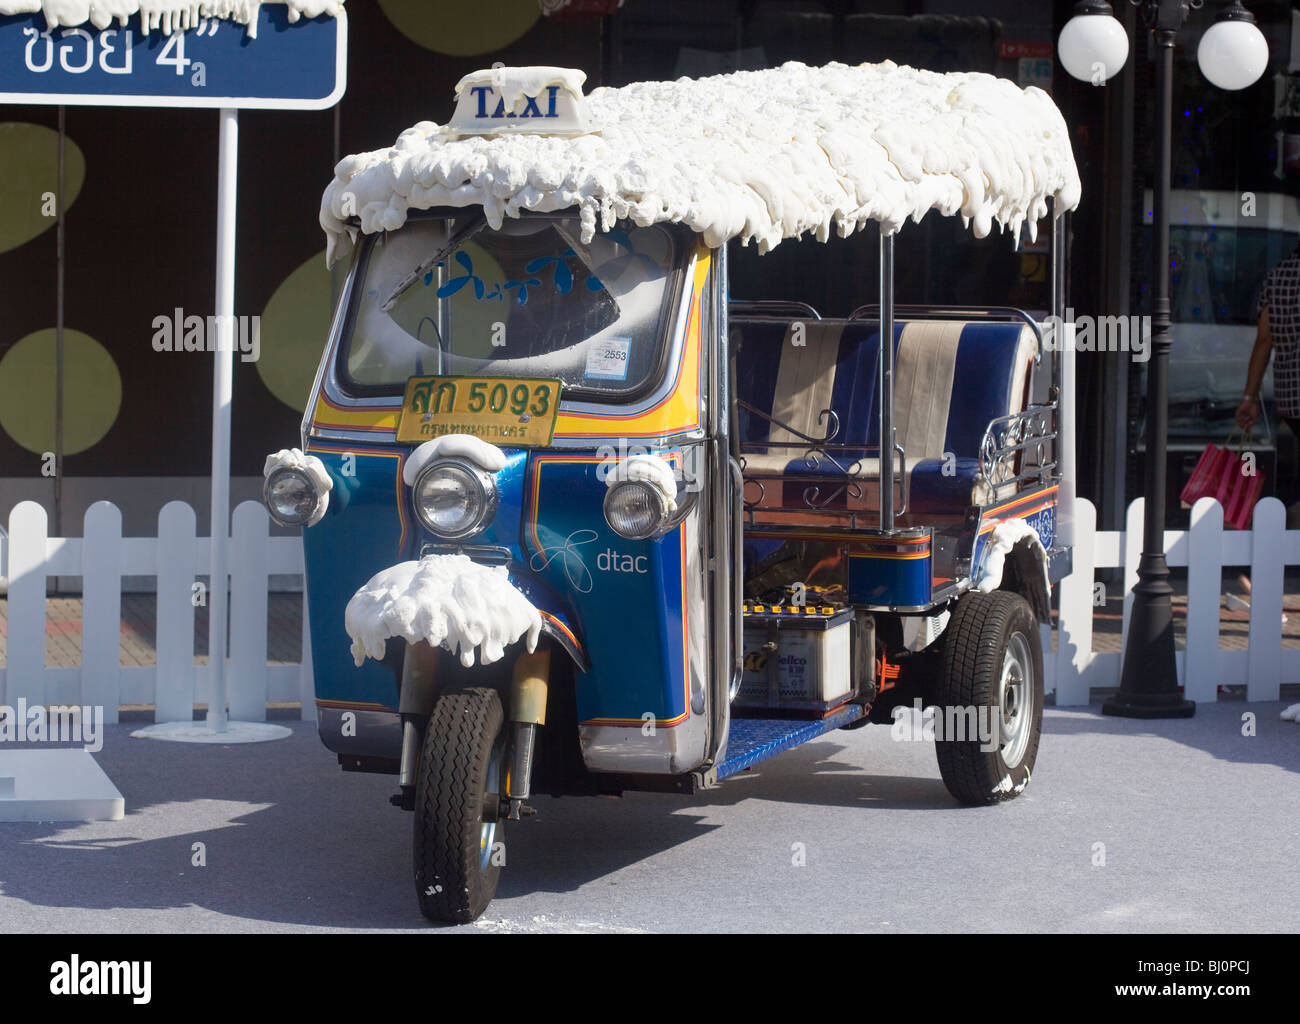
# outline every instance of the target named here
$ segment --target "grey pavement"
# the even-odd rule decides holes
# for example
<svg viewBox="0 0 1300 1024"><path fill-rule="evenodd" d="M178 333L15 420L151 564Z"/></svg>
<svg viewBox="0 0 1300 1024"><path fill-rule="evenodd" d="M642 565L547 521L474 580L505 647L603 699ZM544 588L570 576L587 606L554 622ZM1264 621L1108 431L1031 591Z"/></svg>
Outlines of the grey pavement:
<svg viewBox="0 0 1300 1024"><path fill-rule="evenodd" d="M1296 850L1300 848L1300 725L1279 720L1280 705L1228 701L1200 707L1192 720L1145 722L1104 717L1097 709L1047 709L1036 772L1026 793L1002 807L968 809L955 806L939 779L932 742L894 742L886 725L830 734L695 797L631 794L621 799L541 797L538 818L510 824L505 835L507 862L497 899L478 923L440 932L809 931L1294 931L1300 919ZM130 739L131 723L111 727L97 759L127 798L124 821L75 825L0 823L0 932L255 932L428 930L416 908L411 877L411 816L388 805L395 781L386 776L343 774L307 723L292 722L288 740L247 746L185 745ZM1256 714L1256 736L1242 736L1242 714ZM206 867L192 865L194 843L205 844Z"/></svg>

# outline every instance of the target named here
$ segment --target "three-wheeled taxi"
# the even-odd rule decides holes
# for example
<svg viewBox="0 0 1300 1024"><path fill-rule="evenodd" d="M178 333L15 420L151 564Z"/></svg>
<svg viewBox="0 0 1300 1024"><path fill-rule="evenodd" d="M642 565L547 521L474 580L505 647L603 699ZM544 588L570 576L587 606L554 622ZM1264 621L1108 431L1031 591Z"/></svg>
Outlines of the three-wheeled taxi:
<svg viewBox="0 0 1300 1024"><path fill-rule="evenodd" d="M421 912L434 921L472 921L492 899L504 858L504 823L532 814L535 794L693 793L831 730L892 721L919 701L934 707L940 774L957 801L989 805L1021 793L1035 764L1044 694L1040 625L1050 623L1050 587L1070 569L1057 515L1066 458L1058 319L1003 308L931 309L893 305L893 233L932 210L965 217L982 236L997 222L1016 236L1078 204L1079 184L1063 119L1046 94L982 74L936 74L890 64L779 69L582 92L583 74L560 68L497 68L465 77L450 124L419 123L386 149L343 159L321 205L332 259L352 259L303 422L301 446L267 458L264 499L278 523L302 526L320 736L345 770L396 774L394 804L414 813L414 879ZM877 223L882 257L878 302L833 320L802 304L729 299L726 244L850 232ZM1053 314L1060 314L1063 243L1053 229Z"/></svg>

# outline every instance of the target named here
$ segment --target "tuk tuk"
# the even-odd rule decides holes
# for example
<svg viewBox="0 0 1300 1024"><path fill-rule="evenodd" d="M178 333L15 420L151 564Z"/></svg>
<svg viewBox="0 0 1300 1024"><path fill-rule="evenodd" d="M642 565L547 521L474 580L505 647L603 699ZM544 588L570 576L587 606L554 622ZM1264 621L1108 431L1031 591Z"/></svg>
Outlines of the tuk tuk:
<svg viewBox="0 0 1300 1024"><path fill-rule="evenodd" d="M1060 321L1064 277L1061 215L1078 204L1079 183L1063 118L1046 93L981 74L937 74L891 64L783 68L582 92L583 73L561 68L496 68L465 76L450 124L417 123L389 149L344 158L321 202L331 261L352 257L295 448L267 458L264 497L278 524L304 527L305 575L320 736L345 770L396 774L395 805L414 814L414 882L421 912L432 921L471 922L492 900L504 861L504 824L531 815L536 794L695 793L829 731L897 721L923 704L934 708L940 774L958 802L993 805L1025 790L1036 758L1044 696L1041 626L1050 624L1050 587L1070 571L1070 547L1056 514L1070 473ZM997 223L1017 239L1050 213L1053 222L1052 315L1038 318L1016 309L895 306L893 238L908 217L961 214L981 237ZM727 242L756 243L763 252L789 237L847 235L874 222L880 230L878 301L835 320L804 304L731 298Z"/></svg>

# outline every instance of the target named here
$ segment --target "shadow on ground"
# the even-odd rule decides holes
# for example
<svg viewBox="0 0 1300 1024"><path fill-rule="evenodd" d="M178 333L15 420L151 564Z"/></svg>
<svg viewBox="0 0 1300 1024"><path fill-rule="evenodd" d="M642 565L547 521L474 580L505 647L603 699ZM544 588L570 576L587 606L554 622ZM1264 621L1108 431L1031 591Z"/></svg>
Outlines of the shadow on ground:
<svg viewBox="0 0 1300 1024"><path fill-rule="evenodd" d="M0 824L0 893L40 907L92 910L158 910L194 906L225 916L293 925L350 928L418 927L424 923L415 907L410 870L412 816L388 805L396 781L384 776L342 773L308 724L293 723L294 736L278 743L238 746L188 745L129 739L130 726L110 726L99 761L126 798L125 820L76 826L45 823ZM824 743L797 749L696 797L631 792L621 799L539 797L539 817L507 826L508 870L503 873L499 896L572 891L718 829L704 820L709 810L751 800L836 808L950 809L956 806L939 779L868 774L834 756L845 747ZM195 866L195 844L202 844L206 866ZM510 843L511 832L528 840Z"/></svg>

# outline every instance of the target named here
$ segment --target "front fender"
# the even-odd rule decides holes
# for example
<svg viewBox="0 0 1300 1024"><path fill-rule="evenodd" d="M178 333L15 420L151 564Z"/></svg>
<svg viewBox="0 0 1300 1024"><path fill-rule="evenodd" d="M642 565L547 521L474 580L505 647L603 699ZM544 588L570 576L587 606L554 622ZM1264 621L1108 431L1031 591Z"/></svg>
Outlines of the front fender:
<svg viewBox="0 0 1300 1024"><path fill-rule="evenodd" d="M543 633L553 639L570 658L579 671L588 672L590 667L586 650L579 631L567 611L561 599L544 583L534 577L525 575L511 575L511 582L534 604L541 616Z"/></svg>
<svg viewBox="0 0 1300 1024"><path fill-rule="evenodd" d="M1000 589L1011 590L1021 594L1027 600L1040 623L1050 624L1050 583L1047 554L1036 530L1026 519L1013 518L1004 521L995 528L983 552L979 569L974 579L976 589L985 593Z"/></svg>

